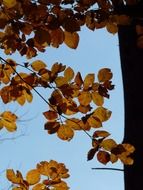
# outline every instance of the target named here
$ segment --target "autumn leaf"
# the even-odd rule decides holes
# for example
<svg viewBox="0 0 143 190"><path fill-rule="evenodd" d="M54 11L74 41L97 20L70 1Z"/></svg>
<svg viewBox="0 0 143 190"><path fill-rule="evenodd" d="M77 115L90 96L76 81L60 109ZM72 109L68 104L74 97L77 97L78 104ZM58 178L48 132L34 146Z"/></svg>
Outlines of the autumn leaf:
<svg viewBox="0 0 143 190"><path fill-rule="evenodd" d="M35 185L32 189L33 190L47 190L47 189L46 185L42 183L39 183Z"/></svg>
<svg viewBox="0 0 143 190"><path fill-rule="evenodd" d="M67 79L65 77L61 76L60 76L56 78L55 81L57 87L60 87L64 85L65 84L67 84Z"/></svg>
<svg viewBox="0 0 143 190"><path fill-rule="evenodd" d="M64 125L61 125L57 133L57 135L60 139L69 141L73 138L74 134L74 132L72 128L70 126L66 125L62 124Z"/></svg>
<svg viewBox="0 0 143 190"><path fill-rule="evenodd" d="M82 91L78 97L78 99L81 105L86 106L88 106L90 103L92 99L91 96L90 92L84 91Z"/></svg>
<svg viewBox="0 0 143 190"><path fill-rule="evenodd" d="M43 61L39 60L35 60L37 61L32 62L31 66L34 71L40 71L40 70L45 68L46 66L46 65Z"/></svg>
<svg viewBox="0 0 143 190"><path fill-rule="evenodd" d="M65 31L64 33L65 35L64 43L69 47L73 49L76 49L78 45L79 41L79 36L77 32L73 32L73 33Z"/></svg>
<svg viewBox="0 0 143 190"><path fill-rule="evenodd" d="M75 77L74 81L80 88L83 83L83 80L80 72L78 72Z"/></svg>
<svg viewBox="0 0 143 190"><path fill-rule="evenodd" d="M100 145L100 146L104 148L105 150L110 151L117 146L117 143L112 139L106 139L102 141Z"/></svg>
<svg viewBox="0 0 143 190"><path fill-rule="evenodd" d="M107 137L111 134L109 132L101 130L96 130L93 134L93 138L103 137Z"/></svg>
<svg viewBox="0 0 143 190"><path fill-rule="evenodd" d="M110 111L103 107L98 107L98 108L94 110L93 116L94 116L100 119L100 121L105 122L103 121L107 121L110 117L111 115L111 111Z"/></svg>
<svg viewBox="0 0 143 190"><path fill-rule="evenodd" d="M1 125L5 127L9 132L12 132L16 131L17 127L16 124L17 116L11 112L10 111L7 111L3 112L0 116L1 118L0 119Z"/></svg>
<svg viewBox="0 0 143 190"><path fill-rule="evenodd" d="M3 0L4 7L5 5L7 8L11 8L15 6L17 2L16 0Z"/></svg>
<svg viewBox="0 0 143 190"><path fill-rule="evenodd" d="M68 119L64 122L74 130L81 130L80 121L79 119L75 118L72 118Z"/></svg>
<svg viewBox="0 0 143 190"><path fill-rule="evenodd" d="M95 154L97 151L97 149L95 148L91 148L93 149L90 149L87 155L87 159L88 161L93 159L95 155Z"/></svg>
<svg viewBox="0 0 143 190"><path fill-rule="evenodd" d="M106 68L102 68L104 69L99 70L98 75L98 80L101 82L105 82L111 79L113 75L110 69Z"/></svg>
<svg viewBox="0 0 143 190"><path fill-rule="evenodd" d="M104 97L102 96L97 92L92 92L91 96L92 94L92 99L94 103L98 106L102 106L104 102Z"/></svg>
<svg viewBox="0 0 143 190"><path fill-rule="evenodd" d="M17 171L15 175L15 171L14 173L13 169L7 169L6 172L6 176L8 180L15 184L20 184L23 180L22 174L18 171Z"/></svg>
<svg viewBox="0 0 143 190"><path fill-rule="evenodd" d="M64 77L65 77L67 81L71 81L72 80L74 76L74 72L72 68L70 67L66 68L66 70L64 72Z"/></svg>
<svg viewBox="0 0 143 190"><path fill-rule="evenodd" d="M39 182L40 180L40 174L38 170L37 169L33 169L29 171L28 171L26 175L26 179L29 184L29 185L33 185Z"/></svg>
<svg viewBox="0 0 143 190"><path fill-rule="evenodd" d="M106 28L109 33L116 34L118 31L118 27L116 23L108 22L107 21Z"/></svg>
<svg viewBox="0 0 143 190"><path fill-rule="evenodd" d="M47 118L45 119L51 120L55 120L58 116L57 112L50 110L49 111L43 112L43 115Z"/></svg>
<svg viewBox="0 0 143 190"><path fill-rule="evenodd" d="M85 76L83 87L84 85L84 90L86 90L90 87L91 87L94 82L95 78L95 75L93 74L88 74L87 76L86 74L86 78Z"/></svg>
<svg viewBox="0 0 143 190"><path fill-rule="evenodd" d="M110 154L107 152L103 151L99 151L97 154L97 158L100 163L101 161L101 163L106 165L110 160Z"/></svg>

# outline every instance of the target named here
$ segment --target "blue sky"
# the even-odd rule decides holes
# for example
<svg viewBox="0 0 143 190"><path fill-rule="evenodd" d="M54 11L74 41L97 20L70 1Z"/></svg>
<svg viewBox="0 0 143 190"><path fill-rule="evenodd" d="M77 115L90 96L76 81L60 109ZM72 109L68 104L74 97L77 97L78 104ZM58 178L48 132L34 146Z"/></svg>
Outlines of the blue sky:
<svg viewBox="0 0 143 190"><path fill-rule="evenodd" d="M15 112L20 118L17 124L19 129L15 134L7 134L5 130L1 134L0 139L15 137L22 133L24 135L14 140L8 140L0 141L1 156L0 159L0 170L2 171L8 167L16 170L20 170L24 173L30 169L34 168L37 163L43 160L55 159L59 162L64 162L69 169L71 176L68 181L71 190L85 190L90 189L99 190L123 190L123 173L116 171L99 171L90 169L93 167L104 167L100 164L94 159L88 162L86 160L86 155L91 146L91 143L89 138L84 132L76 133L74 139L69 142L64 142L58 139L55 135L49 136L43 128L45 120L41 113L48 109L47 105L36 95L34 95L34 99L32 104L27 104L23 107L13 104L4 105L0 103L1 107L0 112L9 109ZM80 71L84 77L88 73L93 73L97 74L99 69L104 67L111 68L113 75L113 82L115 85L115 90L112 91L110 99L105 101L104 106L112 111L112 116L110 120L104 124L104 129L108 130L112 135L112 136L119 144L122 140L124 127L123 120L123 96L122 83L118 45L118 40L116 35L109 34L104 30L99 30L92 32L84 28L80 33L80 42L78 47L75 51L70 49L64 45L57 49L51 48L47 49L46 53L42 54L40 53L38 57L34 58L34 60L39 59L43 60L50 68L53 63L58 61L71 67L76 71ZM4 174L1 172L0 179L1 189L6 189L7 183L4 179ZM16 54L10 57L20 63L24 62L26 59ZM120 162L113 165L109 164L105 167L115 167L122 168L122 164ZM43 96L48 98L49 91L46 89ZM1 52L1 56L5 57Z"/></svg>

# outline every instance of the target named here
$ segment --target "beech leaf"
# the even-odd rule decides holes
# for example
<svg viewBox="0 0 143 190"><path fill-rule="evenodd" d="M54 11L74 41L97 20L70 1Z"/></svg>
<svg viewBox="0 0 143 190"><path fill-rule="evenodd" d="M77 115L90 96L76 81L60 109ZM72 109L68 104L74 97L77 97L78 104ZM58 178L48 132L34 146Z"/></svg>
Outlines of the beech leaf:
<svg viewBox="0 0 143 190"><path fill-rule="evenodd" d="M79 36L77 32L73 32L73 33L65 31L64 33L65 35L64 43L69 47L73 49L76 49L78 45L79 41Z"/></svg>

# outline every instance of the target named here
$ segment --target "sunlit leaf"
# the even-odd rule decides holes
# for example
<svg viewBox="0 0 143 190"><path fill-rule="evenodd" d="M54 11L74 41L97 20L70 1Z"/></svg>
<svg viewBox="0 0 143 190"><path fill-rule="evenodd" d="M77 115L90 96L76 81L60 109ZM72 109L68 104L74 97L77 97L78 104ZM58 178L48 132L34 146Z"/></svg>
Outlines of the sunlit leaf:
<svg viewBox="0 0 143 190"><path fill-rule="evenodd" d="M26 175L26 179L29 184L32 185L33 185L39 182L40 180L40 174L38 170L37 169L33 169L29 171L28 171Z"/></svg>
<svg viewBox="0 0 143 190"><path fill-rule="evenodd" d="M33 190L47 190L47 189L46 185L42 183L39 183L35 185L32 189Z"/></svg>
<svg viewBox="0 0 143 190"><path fill-rule="evenodd" d="M66 124L72 128L72 129L77 130L81 130L80 121L80 120L75 118L71 118L66 120Z"/></svg>
<svg viewBox="0 0 143 190"><path fill-rule="evenodd" d="M64 43L69 47L73 49L76 49L78 45L79 41L79 36L77 32L71 33L66 31L64 32L65 36Z"/></svg>
<svg viewBox="0 0 143 190"><path fill-rule="evenodd" d="M66 125L61 125L57 133L57 135L60 139L69 141L73 138L74 134L74 132L72 128L70 126Z"/></svg>
<svg viewBox="0 0 143 190"><path fill-rule="evenodd" d="M102 141L100 145L100 146L104 148L105 150L110 151L117 146L117 143L112 139L106 139Z"/></svg>
<svg viewBox="0 0 143 190"><path fill-rule="evenodd" d="M98 73L98 79L100 82L104 82L110 80L112 77L113 76L111 70L107 68L105 68L101 69Z"/></svg>
<svg viewBox="0 0 143 190"><path fill-rule="evenodd" d="M78 97L78 99L81 105L86 106L88 106L90 103L92 99L90 92L84 91L83 92L82 91Z"/></svg>
<svg viewBox="0 0 143 190"><path fill-rule="evenodd" d="M105 122L103 121L107 121L110 117L111 115L111 111L110 111L103 107L99 107L94 111L93 116L94 116L100 119L100 121Z"/></svg>
<svg viewBox="0 0 143 190"><path fill-rule="evenodd" d="M70 67L66 68L66 70L64 72L64 77L65 77L67 81L71 81L72 80L74 76L74 72L72 68Z"/></svg>
<svg viewBox="0 0 143 190"><path fill-rule="evenodd" d="M46 65L43 61L39 60L35 60L37 61L32 62L31 66L33 70L38 71L45 68L46 66Z"/></svg>
<svg viewBox="0 0 143 190"><path fill-rule="evenodd" d="M118 161L118 156L116 156L116 155L111 153L110 156L110 160L113 164L114 163Z"/></svg>
<svg viewBox="0 0 143 190"><path fill-rule="evenodd" d="M16 0L3 0L4 7L5 5L7 8L11 8L15 6L17 2Z"/></svg>
<svg viewBox="0 0 143 190"><path fill-rule="evenodd" d="M93 74L90 74L86 75L86 76L84 80L84 84L83 85L85 90L87 90L91 85L92 87L92 83L93 84L95 79L95 75Z"/></svg>
<svg viewBox="0 0 143 190"><path fill-rule="evenodd" d="M57 118L58 116L57 112L50 110L43 113L43 115L47 118L45 119L52 120L53 120Z"/></svg>
<svg viewBox="0 0 143 190"><path fill-rule="evenodd" d="M22 175L18 170L16 174L15 173L12 169L7 169L6 171L6 175L7 179L13 183L18 184L22 182L23 180Z"/></svg>
<svg viewBox="0 0 143 190"><path fill-rule="evenodd" d="M98 106L102 106L104 102L104 100L103 96L102 96L97 92L92 92L91 96L92 94L92 99L94 103Z"/></svg>

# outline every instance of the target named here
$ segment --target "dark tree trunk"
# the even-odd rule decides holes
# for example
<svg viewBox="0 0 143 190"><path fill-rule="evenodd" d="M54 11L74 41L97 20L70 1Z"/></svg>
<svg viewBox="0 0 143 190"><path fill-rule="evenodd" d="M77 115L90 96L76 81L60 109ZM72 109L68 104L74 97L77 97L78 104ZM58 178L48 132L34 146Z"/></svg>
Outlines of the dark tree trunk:
<svg viewBox="0 0 143 190"><path fill-rule="evenodd" d="M125 190L142 190L143 188L143 49L139 49L136 44L137 40L137 36L134 25L130 25L132 26L120 26L119 29L119 40L120 52L121 62L123 81L124 92L125 114L125 131L124 142L129 143L130 143L135 146L136 150L134 154L133 153L134 163L132 166L124 166L124 170Z"/></svg>

